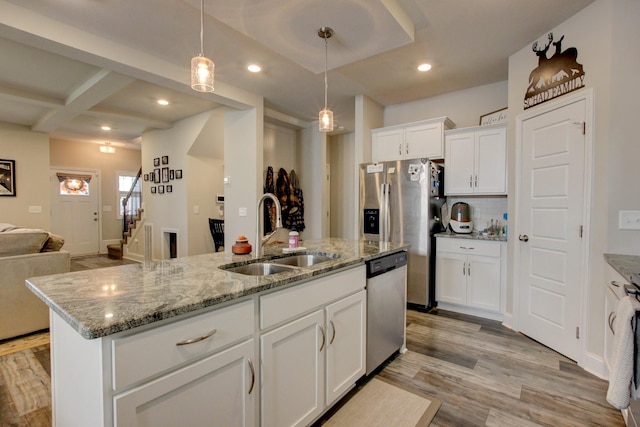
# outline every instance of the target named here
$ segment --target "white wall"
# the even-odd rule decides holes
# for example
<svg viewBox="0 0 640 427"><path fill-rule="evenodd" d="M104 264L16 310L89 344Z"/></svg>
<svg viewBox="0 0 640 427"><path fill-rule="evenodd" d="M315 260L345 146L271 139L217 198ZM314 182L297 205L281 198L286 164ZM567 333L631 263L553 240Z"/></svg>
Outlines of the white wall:
<svg viewBox="0 0 640 427"><path fill-rule="evenodd" d="M326 179L326 161L327 157L326 142L327 137L325 133L319 132L317 122L314 122L300 132L301 138L298 153L297 163L299 167L299 177L304 186L305 220L305 239L315 239L329 236L329 228L324 226L328 205L322 204L328 187Z"/></svg>
<svg viewBox="0 0 640 427"><path fill-rule="evenodd" d="M480 116L503 108L507 107L508 82L504 81L449 93L437 96L389 106L384 109L384 126L407 123L432 118L447 116L455 123L457 128L469 127L478 125Z"/></svg>
<svg viewBox="0 0 640 427"><path fill-rule="evenodd" d="M358 200L354 198L351 189L354 184L357 188L357 177L354 166L355 162L355 136L353 132L345 135L334 136L329 139L328 147L330 162L330 192L331 196L330 207L330 216L331 220L330 229L330 237L353 238L353 230L358 228L358 223L354 221L354 215L351 214L357 209Z"/></svg>
<svg viewBox="0 0 640 427"><path fill-rule="evenodd" d="M0 158L6 160L15 160L15 197L5 196L0 197L0 222L13 224L30 228L38 228L50 231L50 194L49 175L50 153L48 134L33 132L26 127L0 122ZM29 213L29 206L41 206L41 213Z"/></svg>
<svg viewBox="0 0 640 427"><path fill-rule="evenodd" d="M639 60L637 18L640 14L640 2L628 0L598 0L551 31L558 37L565 35L563 47L575 46L578 51L578 62L584 65L586 86L595 90L595 123L589 123L594 130L592 207L587 232L590 239L588 281L585 285L588 294L586 344L587 353L597 358L603 355L604 298L605 291L603 254L607 252L634 254L640 254L640 239L637 231L617 231L617 212L621 209L640 209L640 197L636 186L640 179L640 172L635 164L640 154L634 120L639 104L640 84L635 76ZM529 74L537 65L537 59L530 49L533 41L509 58L509 162L509 194L515 190L515 117L523 112L523 101ZM513 307L512 290L517 277L513 264L517 251L517 242L513 238L509 243L509 289L507 311L511 312ZM515 198L509 198L509 212L515 210ZM510 235L515 236L519 232L510 228ZM546 33L539 36L541 40L546 37Z"/></svg>
<svg viewBox="0 0 640 427"><path fill-rule="evenodd" d="M268 166L273 166L275 178L279 169L284 168L289 173L292 169L296 169L297 165L296 161L297 157L297 131L270 123L265 123L264 130L264 157L263 178Z"/></svg>

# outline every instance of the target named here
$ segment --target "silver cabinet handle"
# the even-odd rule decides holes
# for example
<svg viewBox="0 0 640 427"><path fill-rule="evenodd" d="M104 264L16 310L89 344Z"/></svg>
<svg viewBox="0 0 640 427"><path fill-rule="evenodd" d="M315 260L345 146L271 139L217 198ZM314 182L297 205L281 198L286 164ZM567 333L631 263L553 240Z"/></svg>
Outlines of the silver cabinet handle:
<svg viewBox="0 0 640 427"><path fill-rule="evenodd" d="M410 144L406 143L405 150L405 151L408 156L409 152L409 145Z"/></svg>
<svg viewBox="0 0 640 427"><path fill-rule="evenodd" d="M399 155L402 155L402 144L399 144L399 150L398 148Z"/></svg>
<svg viewBox="0 0 640 427"><path fill-rule="evenodd" d="M615 335L615 331L613 326L616 318L616 313L613 311L609 313L608 320L609 327L614 336Z"/></svg>
<svg viewBox="0 0 640 427"><path fill-rule="evenodd" d="M329 342L329 344L333 344L333 343L335 339L336 333L335 326L332 319L331 321L330 319L330 325L332 329L332 336Z"/></svg>
<svg viewBox="0 0 640 427"><path fill-rule="evenodd" d="M465 271L466 265L466 263L463 263L463 267L462 269L463 275L466 275Z"/></svg>
<svg viewBox="0 0 640 427"><path fill-rule="evenodd" d="M320 325L319 328L322 334L322 342L321 346L319 350L321 352L323 349L325 345L326 338L325 333L322 327Z"/></svg>
<svg viewBox="0 0 640 427"><path fill-rule="evenodd" d="M469 276L471 275L470 266L470 262L469 265L467 267L467 275Z"/></svg>
<svg viewBox="0 0 640 427"><path fill-rule="evenodd" d="M474 176L470 175L470 180L469 182L470 188L473 188L473 177Z"/></svg>
<svg viewBox="0 0 640 427"><path fill-rule="evenodd" d="M475 179L475 187L478 187L478 179L476 174Z"/></svg>
<svg viewBox="0 0 640 427"><path fill-rule="evenodd" d="M616 287L620 287L620 286L615 280L610 282L612 286Z"/></svg>
<svg viewBox="0 0 640 427"><path fill-rule="evenodd" d="M255 383L255 371L251 358L248 358L248 363L251 373L251 383L250 387L248 391L248 395L250 395L252 393Z"/></svg>
<svg viewBox="0 0 640 427"><path fill-rule="evenodd" d="M214 329L209 332L199 337L184 340L177 343L176 342L176 346L180 346L187 345L199 342L207 339L214 335L217 331L217 329Z"/></svg>

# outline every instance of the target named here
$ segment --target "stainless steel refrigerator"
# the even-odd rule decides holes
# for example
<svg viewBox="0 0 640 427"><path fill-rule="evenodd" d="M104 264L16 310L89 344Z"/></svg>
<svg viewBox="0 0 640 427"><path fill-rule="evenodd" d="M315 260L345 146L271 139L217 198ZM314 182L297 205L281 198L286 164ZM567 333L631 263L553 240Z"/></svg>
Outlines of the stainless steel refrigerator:
<svg viewBox="0 0 640 427"><path fill-rule="evenodd" d="M437 164L425 158L360 164L360 212L360 236L363 240L406 243L410 245L408 251L407 303L429 310L435 305L435 233L443 230L440 215L442 205L445 201L444 192L444 168L442 164Z"/></svg>

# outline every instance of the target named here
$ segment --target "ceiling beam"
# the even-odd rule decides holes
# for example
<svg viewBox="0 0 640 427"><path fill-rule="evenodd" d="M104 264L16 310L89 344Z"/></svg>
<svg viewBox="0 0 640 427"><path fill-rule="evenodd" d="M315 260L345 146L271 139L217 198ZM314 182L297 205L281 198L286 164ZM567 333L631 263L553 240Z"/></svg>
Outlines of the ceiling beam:
<svg viewBox="0 0 640 427"><path fill-rule="evenodd" d="M134 81L134 79L108 70L102 69L78 86L73 91L66 100L64 106L55 108L46 113L32 128L33 131L40 132L50 132L56 129L62 124L76 117L107 98L116 93Z"/></svg>

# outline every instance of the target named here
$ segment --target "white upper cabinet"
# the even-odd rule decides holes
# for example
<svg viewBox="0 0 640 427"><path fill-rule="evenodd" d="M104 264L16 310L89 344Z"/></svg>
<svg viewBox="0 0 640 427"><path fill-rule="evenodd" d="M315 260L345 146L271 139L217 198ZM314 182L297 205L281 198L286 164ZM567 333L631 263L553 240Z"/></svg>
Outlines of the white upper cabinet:
<svg viewBox="0 0 640 427"><path fill-rule="evenodd" d="M506 125L483 126L447 131L445 137L445 164L446 168L445 189L445 194L450 195L491 194L506 194Z"/></svg>
<svg viewBox="0 0 640 427"><path fill-rule="evenodd" d="M391 126L372 130L372 161L382 161L420 158L441 159L444 155L444 131L455 127L454 123L446 117L399 125Z"/></svg>

